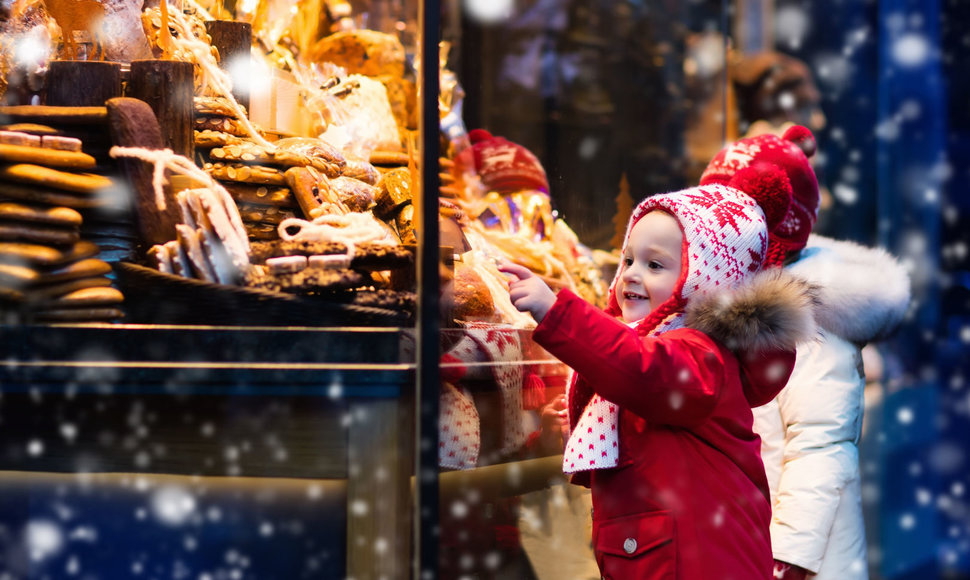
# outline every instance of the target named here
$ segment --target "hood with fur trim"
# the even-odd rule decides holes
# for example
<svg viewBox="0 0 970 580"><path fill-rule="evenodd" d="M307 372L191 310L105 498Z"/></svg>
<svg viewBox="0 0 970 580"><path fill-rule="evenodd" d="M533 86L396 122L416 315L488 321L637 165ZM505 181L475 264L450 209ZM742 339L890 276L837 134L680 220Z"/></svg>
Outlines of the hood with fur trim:
<svg viewBox="0 0 970 580"><path fill-rule="evenodd" d="M790 356L798 344L815 338L817 330L813 315L816 302L815 289L805 281L779 267L760 272L737 288L711 293L689 304L685 311L685 326L701 331L736 353L741 365L744 394L752 408L767 403L784 387L788 377L785 364L774 364L778 357Z"/></svg>
<svg viewBox="0 0 970 580"><path fill-rule="evenodd" d="M818 304L815 309L816 323L821 327L851 342L859 344L886 338L898 328L907 312L911 296L910 278L904 267L889 253L879 248L866 247L849 241L840 241L813 234L795 262L786 267L788 271L812 284L815 289Z"/></svg>

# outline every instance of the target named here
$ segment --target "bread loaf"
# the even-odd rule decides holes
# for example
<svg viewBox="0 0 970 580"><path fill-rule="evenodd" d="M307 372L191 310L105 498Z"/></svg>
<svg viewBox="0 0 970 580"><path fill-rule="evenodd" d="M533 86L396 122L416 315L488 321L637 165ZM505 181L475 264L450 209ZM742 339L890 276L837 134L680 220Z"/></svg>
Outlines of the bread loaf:
<svg viewBox="0 0 970 580"><path fill-rule="evenodd" d="M350 74L360 74L369 76L390 75L402 77L405 71L405 51L397 36L372 30L361 29L337 32L319 40L309 51L310 59L314 62L330 62L343 68Z"/></svg>

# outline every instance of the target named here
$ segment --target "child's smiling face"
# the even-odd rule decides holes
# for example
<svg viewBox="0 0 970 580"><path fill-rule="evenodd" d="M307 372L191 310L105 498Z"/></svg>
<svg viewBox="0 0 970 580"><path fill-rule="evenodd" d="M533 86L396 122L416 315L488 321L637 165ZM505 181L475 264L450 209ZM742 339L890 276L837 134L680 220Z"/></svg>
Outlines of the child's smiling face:
<svg viewBox="0 0 970 580"><path fill-rule="evenodd" d="M616 298L621 309L623 321L629 323L641 320L671 296L679 279L681 270L683 235L678 221L669 213L655 209L643 217L632 227L622 259L622 272L616 288Z"/></svg>

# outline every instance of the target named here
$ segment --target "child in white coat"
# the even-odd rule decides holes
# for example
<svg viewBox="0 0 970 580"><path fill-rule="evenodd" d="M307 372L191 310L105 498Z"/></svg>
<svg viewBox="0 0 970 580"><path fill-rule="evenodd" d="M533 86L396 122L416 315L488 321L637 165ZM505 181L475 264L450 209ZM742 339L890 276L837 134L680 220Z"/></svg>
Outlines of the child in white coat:
<svg viewBox="0 0 970 580"><path fill-rule="evenodd" d="M751 167L775 166L786 172L793 188L793 201L785 218L769 234L768 265L780 266L816 287L815 315L820 338L798 345L794 370L785 388L770 403L754 409L755 431L762 437L762 454L770 488L772 504L771 536L776 580L864 580L868 577L865 533L862 514L858 444L862 429L864 381L861 347L893 331L901 321L909 301L909 282L907 272L885 251L810 235L819 208L819 191L815 175L808 161L815 149L814 137L805 127L794 126L780 138L769 134L741 140L719 152L700 179L702 184L728 183L738 171Z"/></svg>

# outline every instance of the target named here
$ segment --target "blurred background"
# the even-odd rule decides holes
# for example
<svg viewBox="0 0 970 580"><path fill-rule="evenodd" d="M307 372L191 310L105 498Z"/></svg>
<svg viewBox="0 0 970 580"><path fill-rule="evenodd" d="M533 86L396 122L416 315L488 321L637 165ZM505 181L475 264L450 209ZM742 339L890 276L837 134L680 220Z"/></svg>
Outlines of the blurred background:
<svg viewBox="0 0 970 580"><path fill-rule="evenodd" d="M487 21L463 16L451 29L460 51L457 68L467 88L465 116L468 127L486 127L535 151L548 171L555 206L586 244L608 249L617 229L613 200L624 182L634 203L649 194L695 183L699 172L724 140L792 121L810 127L818 140L816 169L824 196L817 233L886 248L904 261L912 276L914 301L904 326L894 338L869 348L867 402L862 462L872 578L965 578L970 576L970 513L967 506L970 394L967 382L970 347L970 193L966 184L970 166L970 94L965 64L970 54L970 4L956 0L679 1L516 1L504 16Z"/></svg>

